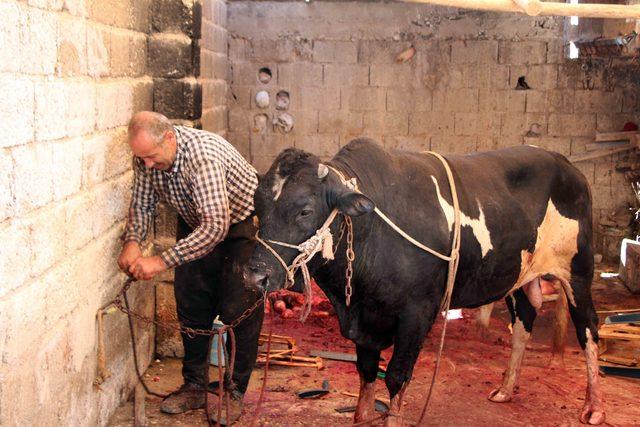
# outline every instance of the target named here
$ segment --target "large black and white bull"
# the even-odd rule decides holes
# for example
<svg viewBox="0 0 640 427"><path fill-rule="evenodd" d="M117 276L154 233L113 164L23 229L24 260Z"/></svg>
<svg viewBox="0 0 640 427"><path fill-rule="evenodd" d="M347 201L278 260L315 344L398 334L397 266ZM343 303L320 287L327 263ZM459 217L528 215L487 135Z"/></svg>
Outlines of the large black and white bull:
<svg viewBox="0 0 640 427"><path fill-rule="evenodd" d="M412 245L372 212L376 206L412 237L441 253L450 253L454 216L451 193L443 165L431 154L387 150L369 139L355 139L340 150L328 164L347 177L357 179L360 193L349 189L332 169L329 173L318 157L292 148L281 153L261 182L256 194L256 211L260 224L261 239L298 244L311 237L335 208L353 219L353 245L356 256L353 266L353 296L348 307L345 302L346 239L338 237L344 217L339 215L330 228L338 245L334 261L327 261L318 256L310 261L308 269L336 308L342 334L355 342L361 385L355 420L366 420L374 416L374 387L380 351L394 345L385 380L391 399L391 413L400 415L402 399L424 340L438 313L447 278L447 263ZM597 373L597 317L592 303L591 288L593 269L591 196L585 177L562 156L530 145L491 152L446 156L456 183L461 213L461 258L452 297L451 308L480 306L505 297L513 320L512 353L502 386L489 394L493 402L506 402L512 398L525 348L541 301L540 280L558 281L566 293L578 340L586 355L588 379L586 402L580 414L581 421L599 425L605 418ZM258 245L245 269L246 284L271 291L283 287L286 271L267 248ZM295 249L273 246L284 262L289 263L299 254ZM401 416L386 418L386 424L400 423Z"/></svg>

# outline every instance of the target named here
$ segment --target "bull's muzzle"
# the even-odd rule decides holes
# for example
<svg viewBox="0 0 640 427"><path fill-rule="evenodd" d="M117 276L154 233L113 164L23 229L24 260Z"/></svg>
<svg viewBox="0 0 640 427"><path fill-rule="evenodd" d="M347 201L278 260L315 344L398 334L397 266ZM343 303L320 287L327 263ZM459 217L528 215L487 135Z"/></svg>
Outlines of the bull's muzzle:
<svg viewBox="0 0 640 427"><path fill-rule="evenodd" d="M246 265L243 271L243 278L245 286L250 289L257 290L262 293L269 289L269 273L265 263L251 263Z"/></svg>

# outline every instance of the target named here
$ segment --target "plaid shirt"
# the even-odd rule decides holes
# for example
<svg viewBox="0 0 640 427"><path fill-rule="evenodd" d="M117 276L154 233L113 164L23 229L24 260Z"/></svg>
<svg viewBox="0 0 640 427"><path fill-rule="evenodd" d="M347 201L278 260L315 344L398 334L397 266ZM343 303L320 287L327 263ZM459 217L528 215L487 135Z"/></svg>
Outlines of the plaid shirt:
<svg viewBox="0 0 640 427"><path fill-rule="evenodd" d="M124 240L142 242L146 237L158 201L162 200L174 207L185 221L193 228L193 232L160 255L169 268L203 257L225 238L231 224L241 222L254 211L253 198L258 182L256 171L228 141L213 133L181 126L174 126L177 143L177 158L169 171L147 169L141 159L134 157L134 168L135 174L132 197Z"/></svg>

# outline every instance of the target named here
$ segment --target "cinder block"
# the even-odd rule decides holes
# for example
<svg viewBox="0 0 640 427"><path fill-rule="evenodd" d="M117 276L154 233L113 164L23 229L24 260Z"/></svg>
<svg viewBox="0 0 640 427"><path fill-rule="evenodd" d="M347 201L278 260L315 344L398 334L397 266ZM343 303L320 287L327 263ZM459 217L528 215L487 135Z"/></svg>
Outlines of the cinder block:
<svg viewBox="0 0 640 427"><path fill-rule="evenodd" d="M35 83L35 121L37 124L35 131L36 140L49 140L61 138L66 136L66 126L65 121L60 117L66 117L67 111L67 100L65 97L67 89L66 84L61 81L47 81Z"/></svg>
<svg viewBox="0 0 640 427"><path fill-rule="evenodd" d="M592 91L584 90L579 90L575 92L575 111L583 113L592 112L613 113L622 112L623 103L621 93L613 92L608 92L597 90Z"/></svg>
<svg viewBox="0 0 640 427"><path fill-rule="evenodd" d="M265 174L269 169L275 160L276 156L269 156L257 155L253 154L251 163L259 174Z"/></svg>
<svg viewBox="0 0 640 427"><path fill-rule="evenodd" d="M87 72L87 53L86 36L87 28L85 19L62 14L58 22L58 47L57 74L62 76L85 75Z"/></svg>
<svg viewBox="0 0 640 427"><path fill-rule="evenodd" d="M587 89L583 86L584 80L584 76L581 70L580 63L579 61L567 61L561 65L558 65L558 87L562 89L569 89L573 90L578 89ZM596 81L600 84L600 80Z"/></svg>
<svg viewBox="0 0 640 427"><path fill-rule="evenodd" d="M110 75L114 77L120 77L129 74L130 66L129 60L130 40L130 35L129 31L116 29L111 31L110 42ZM161 56L163 52L155 51L156 56ZM150 66L151 72L157 72L157 69ZM153 43L150 39L149 44Z"/></svg>
<svg viewBox="0 0 640 427"><path fill-rule="evenodd" d="M385 109L385 91L383 88L373 87L359 87L347 88L343 87L341 90L341 105L352 111L380 111Z"/></svg>
<svg viewBox="0 0 640 427"><path fill-rule="evenodd" d="M464 154L477 151L477 136L447 136L437 135L431 137L431 150L441 153L449 153Z"/></svg>
<svg viewBox="0 0 640 427"><path fill-rule="evenodd" d="M203 110L201 119L202 125L202 129L210 131L215 133L219 133L223 132L228 128L227 121L226 106L219 106L207 110Z"/></svg>
<svg viewBox="0 0 640 427"><path fill-rule="evenodd" d="M519 114L505 113L502 119L501 134L503 136L519 136L524 137L531 129L534 124L537 124L540 130L540 135L545 135L547 132L547 119L545 114L541 113L533 113ZM549 130L549 135L557 135L550 131Z"/></svg>
<svg viewBox="0 0 640 427"><path fill-rule="evenodd" d="M26 20L25 16L26 12L21 8L17 2L5 2L0 5L0 14L3 18L0 22L0 45L3 51L3 59L0 63L0 71L15 72L20 70L20 60L23 48L20 42L20 33L25 31Z"/></svg>
<svg viewBox="0 0 640 427"><path fill-rule="evenodd" d="M334 62L341 64L353 64L357 63L358 59L358 43L355 41L336 41L334 47L335 45L334 54Z"/></svg>
<svg viewBox="0 0 640 427"><path fill-rule="evenodd" d="M347 110L327 110L321 109L319 112L319 133L329 133L333 134L338 133L344 133L353 134L362 133L363 129L363 113L352 112Z"/></svg>
<svg viewBox="0 0 640 427"><path fill-rule="evenodd" d="M528 64L542 64L546 63L547 46L545 42L533 41L521 41L515 42L503 41L499 43L499 62L502 64L521 65Z"/></svg>
<svg viewBox="0 0 640 427"><path fill-rule="evenodd" d="M285 134L272 133L267 135L252 133L250 137L251 147L251 153L253 158L260 157L275 157L282 151L287 148L295 146L294 140L295 140L293 133Z"/></svg>
<svg viewBox="0 0 640 427"><path fill-rule="evenodd" d="M51 165L52 165L52 148L50 143L37 143L24 146L16 147L12 149L13 162L14 166L14 179L13 186L15 193L17 214L25 213L31 210L45 205L51 201L53 196Z"/></svg>
<svg viewBox="0 0 640 427"><path fill-rule="evenodd" d="M432 107L432 95L429 90L421 88L412 89L406 88L390 88L387 90L386 101L386 107L387 111L407 111L412 112L431 111Z"/></svg>
<svg viewBox="0 0 640 427"><path fill-rule="evenodd" d="M453 89L455 90L443 91L433 91L433 111L459 112L473 112L478 111L478 89Z"/></svg>
<svg viewBox="0 0 640 427"><path fill-rule="evenodd" d="M408 134L409 120L409 116L407 112L364 112L364 134L381 134L384 136L399 136Z"/></svg>
<svg viewBox="0 0 640 427"><path fill-rule="evenodd" d="M593 186L595 178L594 179L595 171L595 167L593 162L579 162L574 164L574 168L575 167L584 175L588 182L590 186Z"/></svg>
<svg viewBox="0 0 640 427"><path fill-rule="evenodd" d="M63 9L71 14L75 16L85 17L88 15L87 4L87 0L64 0Z"/></svg>
<svg viewBox="0 0 640 427"><path fill-rule="evenodd" d="M25 73L30 74L45 74L49 75L54 73L57 60L57 21L58 15L56 14L33 8L27 9L27 25L23 26L24 31L21 39L25 40L20 57L22 60L21 70Z"/></svg>
<svg viewBox="0 0 640 427"><path fill-rule="evenodd" d="M8 147L26 143L34 139L34 83L29 79L10 75L0 76L0 108L0 131L3 136L0 140L0 147Z"/></svg>
<svg viewBox="0 0 640 427"><path fill-rule="evenodd" d="M278 84L284 87L321 86L323 81L323 65L309 62L294 62L296 63L280 64L278 66Z"/></svg>
<svg viewBox="0 0 640 427"><path fill-rule="evenodd" d="M253 86L232 84L229 89L227 101L228 106L232 108L236 107L246 109L250 109L252 104L252 92Z"/></svg>
<svg viewBox="0 0 640 427"><path fill-rule="evenodd" d="M349 64L326 64L324 67L324 85L333 87L344 86L366 86L369 82L369 65Z"/></svg>
<svg viewBox="0 0 640 427"><path fill-rule="evenodd" d="M152 29L157 32L181 33L192 36L199 33L198 29L193 28L201 22L200 2L186 2L179 0L157 0L152 2L151 16L152 18Z"/></svg>
<svg viewBox="0 0 640 427"><path fill-rule="evenodd" d="M136 0L131 2L131 8L130 21L127 27L136 31L146 34L151 33L151 23L152 15L151 11L153 0Z"/></svg>
<svg viewBox="0 0 640 427"><path fill-rule="evenodd" d="M498 149L498 141L501 137L483 136L479 136L477 143L477 151L479 152L492 151Z"/></svg>
<svg viewBox="0 0 640 427"><path fill-rule="evenodd" d="M231 108L228 112L229 131L236 133L248 133L252 126L252 117L248 111L243 109L237 108Z"/></svg>
<svg viewBox="0 0 640 427"><path fill-rule="evenodd" d="M526 81L531 88L535 90L543 90L556 89L558 86L558 66L554 64L548 64L544 65L520 66L512 66L510 74L510 88L515 89L519 76L524 76Z"/></svg>
<svg viewBox="0 0 640 427"><path fill-rule="evenodd" d="M10 278L0 289L0 299L7 293L21 286L29 276L31 271L33 253L29 241L29 231L24 220L12 220L4 223L0 228L5 241L0 246L0 273L1 277ZM0 310L0 318L7 315L7 310ZM0 321L0 331L2 331L2 325L7 326L6 322ZM4 343L0 343L0 354L2 347ZM13 312L12 308L9 312Z"/></svg>
<svg viewBox="0 0 640 427"><path fill-rule="evenodd" d="M64 122L66 123L66 134L70 136L76 136L91 132L95 128L96 120L95 114L96 106L96 87L92 82L85 80L68 83L64 85L64 98L66 102L66 114Z"/></svg>
<svg viewBox="0 0 640 427"><path fill-rule="evenodd" d="M480 113L455 113L454 120L455 118L454 131L455 135L462 136L471 136L475 135L488 136L500 136L502 114L489 112L482 112Z"/></svg>
<svg viewBox="0 0 640 427"><path fill-rule="evenodd" d="M329 41L317 40L313 42L313 61L319 63L330 63L334 61L335 43L334 41Z"/></svg>
<svg viewBox="0 0 640 427"><path fill-rule="evenodd" d="M172 119L195 119L200 117L202 110L202 96L201 85L194 79L182 79L178 80L168 79L154 79L153 99L154 101L154 110L163 114Z"/></svg>
<svg viewBox="0 0 640 427"><path fill-rule="evenodd" d="M227 55L228 53L228 35L227 30L206 21L203 25L203 31L201 43L202 48Z"/></svg>
<svg viewBox="0 0 640 427"><path fill-rule="evenodd" d="M593 136L589 137L571 137L571 148L570 155L585 153L586 149L586 144L593 143Z"/></svg>
<svg viewBox="0 0 640 427"><path fill-rule="evenodd" d="M148 70L154 77L177 78L181 78L193 74L193 49L192 40L185 36L179 35L155 34L150 37L148 41Z"/></svg>
<svg viewBox="0 0 640 427"><path fill-rule="evenodd" d="M549 135L560 136L593 136L596 130L596 119L595 114L563 114L555 113L549 115Z"/></svg>
<svg viewBox="0 0 640 427"><path fill-rule="evenodd" d="M296 139L295 147L310 153L314 154L323 158L333 157L340 148L340 140L338 135L308 135L303 138Z"/></svg>
<svg viewBox="0 0 640 427"><path fill-rule="evenodd" d="M597 132L608 132L621 131L625 123L630 121L637 123L638 117L636 113L621 113L613 114L601 113L597 113L596 116Z"/></svg>
<svg viewBox="0 0 640 427"><path fill-rule="evenodd" d="M106 179L110 179L131 170L132 156L130 148L127 142L127 134L125 128L119 128L110 134L110 137L107 143L105 155L104 178Z"/></svg>
<svg viewBox="0 0 640 427"><path fill-rule="evenodd" d="M575 94L574 90L554 90L547 92L547 110L550 112L570 113L574 112Z"/></svg>
<svg viewBox="0 0 640 427"><path fill-rule="evenodd" d="M415 136L432 135L453 134L454 126L454 113L436 111L432 112L409 113L409 134Z"/></svg>
<svg viewBox="0 0 640 427"><path fill-rule="evenodd" d="M141 76L146 74L147 50L147 35L135 34L131 36L129 43L129 62L128 73L133 76Z"/></svg>
<svg viewBox="0 0 640 427"><path fill-rule="evenodd" d="M635 112L640 112L640 95L635 91L631 91L625 90L622 94L622 111L626 113Z"/></svg>
<svg viewBox="0 0 640 427"><path fill-rule="evenodd" d="M83 156L83 141L81 137L68 140L60 141L52 144L52 154L53 158L52 167L53 187L54 199L59 200L63 199L79 191L81 187L83 168L82 160Z"/></svg>
<svg viewBox="0 0 640 427"><path fill-rule="evenodd" d="M421 76L419 68L412 63L404 64L397 64L394 62L391 64L375 64L370 67L370 86L387 87L421 87Z"/></svg>
<svg viewBox="0 0 640 427"><path fill-rule="evenodd" d="M569 48L564 46L564 41L559 38L555 40L551 40L547 42L547 63L556 64L562 64L568 56L568 53L565 51Z"/></svg>
<svg viewBox="0 0 640 427"><path fill-rule="evenodd" d="M300 89L299 94L301 102L301 109L305 111L319 110L323 109L332 110L340 109L340 89L336 87L304 87Z"/></svg>
<svg viewBox="0 0 640 427"><path fill-rule="evenodd" d="M25 224L29 232L29 244L34 254L33 262L31 268L32 274L37 276L52 266L63 258L66 252L65 242L61 235L61 231L65 229L65 213L63 208L59 206L54 206L40 210L26 219ZM64 286L64 283L60 283L59 286Z"/></svg>
<svg viewBox="0 0 640 427"><path fill-rule="evenodd" d="M96 77L106 76L109 74L110 56L110 32L104 27L89 23L87 27L87 67L89 75Z"/></svg>
<svg viewBox="0 0 640 427"><path fill-rule="evenodd" d="M103 0L87 0L87 4L89 15L91 19L100 23L121 28L131 28L131 0L112 0L107 2Z"/></svg>
<svg viewBox="0 0 640 427"><path fill-rule="evenodd" d="M0 149L0 168L3 172L0 176L0 224L6 219L12 217L14 213L14 206L13 171L13 162L10 153L8 149Z"/></svg>
<svg viewBox="0 0 640 427"><path fill-rule="evenodd" d="M512 89L510 85L510 66L497 64L479 64L477 67L477 79L476 83L478 88Z"/></svg>
<svg viewBox="0 0 640 427"><path fill-rule="evenodd" d="M25 358L33 355L29 352L34 350L34 344L38 342L44 333L44 328L34 328L33 325L44 325L45 317L45 289L36 281L32 281L16 291L7 302L10 303L10 307L1 307L6 317L2 322L4 345L2 358L4 363L19 367L21 361ZM27 388L19 383L24 382L29 383L28 379L23 378L14 385L11 389L14 393L29 392L36 396L36 390ZM2 276L6 278L15 276Z"/></svg>
<svg viewBox="0 0 640 427"><path fill-rule="evenodd" d="M294 128L293 132L295 135L296 142L300 136L307 135L314 135L318 133L319 111L315 110L306 110L304 111L288 112L293 116L294 122Z"/></svg>
<svg viewBox="0 0 640 427"><path fill-rule="evenodd" d="M615 164L611 158L602 158L594 160L594 184L596 185L611 186L612 180L612 174L614 170Z"/></svg>
<svg viewBox="0 0 640 427"><path fill-rule="evenodd" d="M498 42L493 40L464 40L466 41L453 42L451 45L451 63L470 63L474 64L485 63L493 63L497 62L498 56Z"/></svg>
<svg viewBox="0 0 640 427"><path fill-rule="evenodd" d="M521 91L526 93L526 112L533 112L533 113L546 111L546 100L547 92L535 90L529 90L525 91Z"/></svg>
<svg viewBox="0 0 640 427"><path fill-rule="evenodd" d="M361 40L358 45L358 63L364 64L383 65L393 64L397 55L409 46L404 45L400 46L398 42L386 40L381 41L367 40Z"/></svg>
<svg viewBox="0 0 640 427"><path fill-rule="evenodd" d="M249 60L251 56L249 43L246 39L242 38L238 35L231 34L228 38L229 40L229 45L228 49L229 53L229 58L233 63L237 63Z"/></svg>
<svg viewBox="0 0 640 427"><path fill-rule="evenodd" d="M96 109L97 113L96 120L96 129L103 130L127 124L132 114L133 106L133 87L130 82L124 81L114 81L116 82L99 83L96 87Z"/></svg>
<svg viewBox="0 0 640 427"><path fill-rule="evenodd" d="M62 9L63 5L63 0L28 0L27 3L30 6L37 8L44 9L48 11L58 11Z"/></svg>
<svg viewBox="0 0 640 427"><path fill-rule="evenodd" d="M496 90L488 88L481 88L479 91L479 111L509 112L513 113L525 111L526 101L526 91L504 90Z"/></svg>
<svg viewBox="0 0 640 427"><path fill-rule="evenodd" d="M594 185L591 187L592 201L593 208L609 209L613 206L615 206L615 201L614 197L611 192L611 187L603 185Z"/></svg>
<svg viewBox="0 0 640 427"><path fill-rule="evenodd" d="M84 140L82 147L82 189L88 189L105 180L106 169L107 153L111 137L106 134L100 134Z"/></svg>

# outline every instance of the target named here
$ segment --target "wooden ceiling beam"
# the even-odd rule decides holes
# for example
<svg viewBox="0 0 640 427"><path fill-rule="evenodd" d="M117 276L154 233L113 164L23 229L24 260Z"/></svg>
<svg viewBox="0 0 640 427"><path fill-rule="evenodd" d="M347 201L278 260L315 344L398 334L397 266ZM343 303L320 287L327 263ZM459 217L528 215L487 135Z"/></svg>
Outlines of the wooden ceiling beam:
<svg viewBox="0 0 640 427"><path fill-rule="evenodd" d="M533 16L576 16L586 18L631 19L640 19L640 5L589 4L585 3L573 4L557 2L545 2L538 0L405 0L403 1L414 3L432 4L436 5L469 9L501 12L524 13Z"/></svg>

